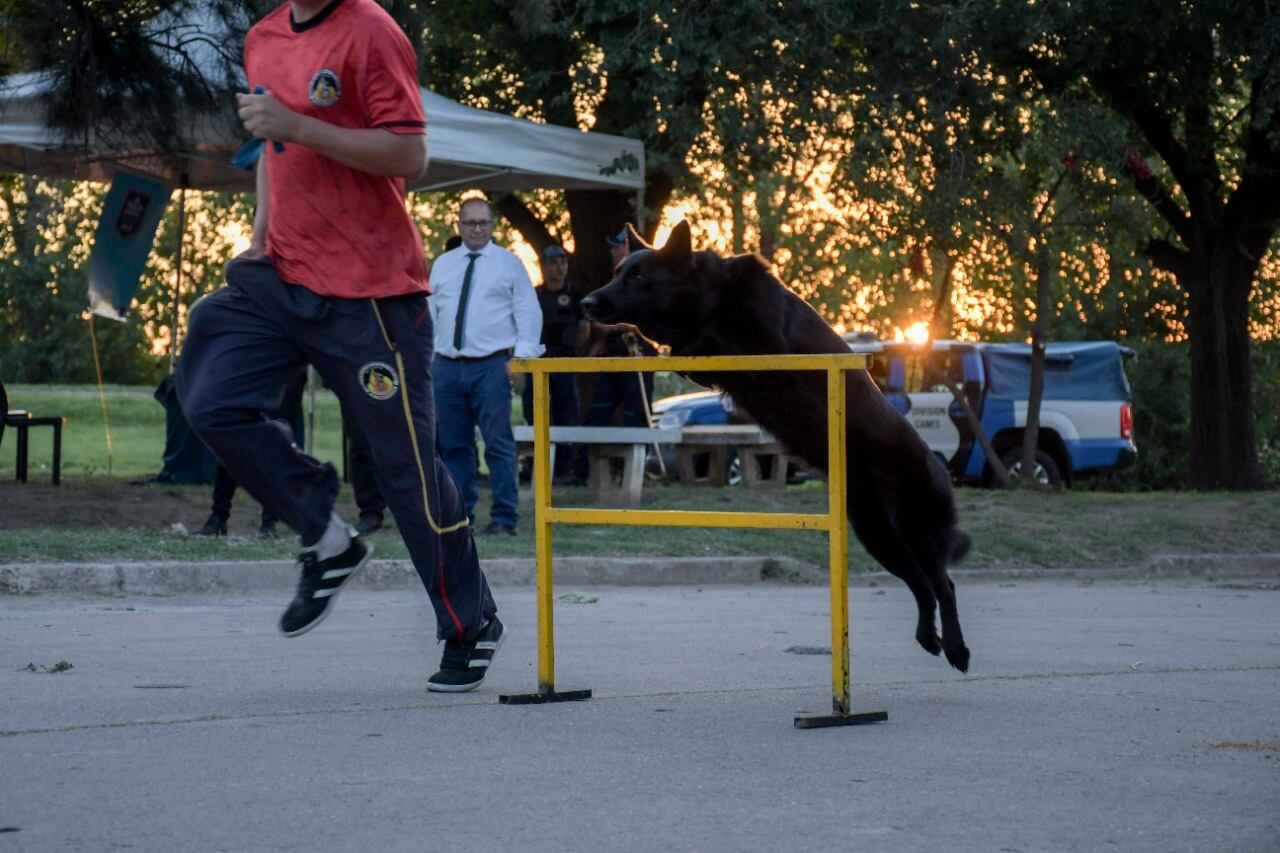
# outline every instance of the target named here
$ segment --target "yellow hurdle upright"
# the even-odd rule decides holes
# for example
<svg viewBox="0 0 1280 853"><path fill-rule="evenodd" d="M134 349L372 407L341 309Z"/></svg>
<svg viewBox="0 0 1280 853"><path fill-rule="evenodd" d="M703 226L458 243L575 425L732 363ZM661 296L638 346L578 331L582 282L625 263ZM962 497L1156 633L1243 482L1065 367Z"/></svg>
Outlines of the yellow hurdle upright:
<svg viewBox="0 0 1280 853"><path fill-rule="evenodd" d="M878 722L887 719L886 711L851 713L848 635L848 594L847 441L828 441L828 511L822 514L637 510L553 507L551 497L549 373L684 371L689 372L798 370L823 371L827 377L828 436L846 436L846 371L866 368L868 356L851 354L816 355L514 359L510 363L511 371L531 374L534 404L534 487L537 621L538 629L538 693L500 695L503 704L529 704L590 699L591 690L561 691L555 690L553 564L552 525L558 523L826 530L829 540L832 662L832 715L795 717L796 727L810 728Z"/></svg>

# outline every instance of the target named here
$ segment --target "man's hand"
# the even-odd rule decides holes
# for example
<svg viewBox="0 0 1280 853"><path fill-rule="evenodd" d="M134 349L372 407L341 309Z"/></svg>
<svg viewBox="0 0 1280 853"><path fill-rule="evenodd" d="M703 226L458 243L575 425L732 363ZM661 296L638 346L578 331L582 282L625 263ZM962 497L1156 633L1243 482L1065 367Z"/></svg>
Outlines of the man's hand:
<svg viewBox="0 0 1280 853"><path fill-rule="evenodd" d="M262 94L237 94L238 115L245 127L252 135L276 142L289 142L297 140L303 117L282 104L270 93Z"/></svg>

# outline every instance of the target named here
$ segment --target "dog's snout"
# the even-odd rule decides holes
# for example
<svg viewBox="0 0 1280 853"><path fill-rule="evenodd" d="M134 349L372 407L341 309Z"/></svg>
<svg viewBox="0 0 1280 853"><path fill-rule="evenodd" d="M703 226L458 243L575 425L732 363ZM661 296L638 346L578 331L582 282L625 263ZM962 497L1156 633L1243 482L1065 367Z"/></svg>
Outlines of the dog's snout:
<svg viewBox="0 0 1280 853"><path fill-rule="evenodd" d="M581 302L581 306L586 314L592 319L602 322L609 322L609 317L608 300L597 291L585 297Z"/></svg>

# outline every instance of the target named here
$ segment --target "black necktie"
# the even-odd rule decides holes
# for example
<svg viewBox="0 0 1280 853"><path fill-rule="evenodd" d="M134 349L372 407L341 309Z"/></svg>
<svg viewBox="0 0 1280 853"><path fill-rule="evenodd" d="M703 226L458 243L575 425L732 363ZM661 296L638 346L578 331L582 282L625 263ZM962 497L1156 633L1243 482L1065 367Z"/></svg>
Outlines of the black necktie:
<svg viewBox="0 0 1280 853"><path fill-rule="evenodd" d="M463 342L465 322L465 318L475 261L481 254L477 252L470 252L467 256L469 260L464 277L456 315L453 343L454 348L457 354L461 353Z"/></svg>

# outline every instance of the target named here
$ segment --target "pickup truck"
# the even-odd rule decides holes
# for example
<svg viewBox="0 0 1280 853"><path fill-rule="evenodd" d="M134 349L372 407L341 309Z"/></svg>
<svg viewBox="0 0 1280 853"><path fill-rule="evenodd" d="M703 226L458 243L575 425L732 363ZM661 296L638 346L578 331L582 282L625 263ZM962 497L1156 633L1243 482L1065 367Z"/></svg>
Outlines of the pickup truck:
<svg viewBox="0 0 1280 853"><path fill-rule="evenodd" d="M945 383L960 384L993 447L1011 473L1017 477L1030 388L1031 348L1028 344L937 341L927 346L905 343L870 343L850 340L850 349L872 355L871 375L889 399L918 431L956 481L991 485L992 471L962 409ZM1045 377L1034 478L1050 486L1070 485L1075 479L1130 467L1136 463L1131 392L1123 364L1135 352L1113 342L1048 343L1046 350Z"/></svg>

